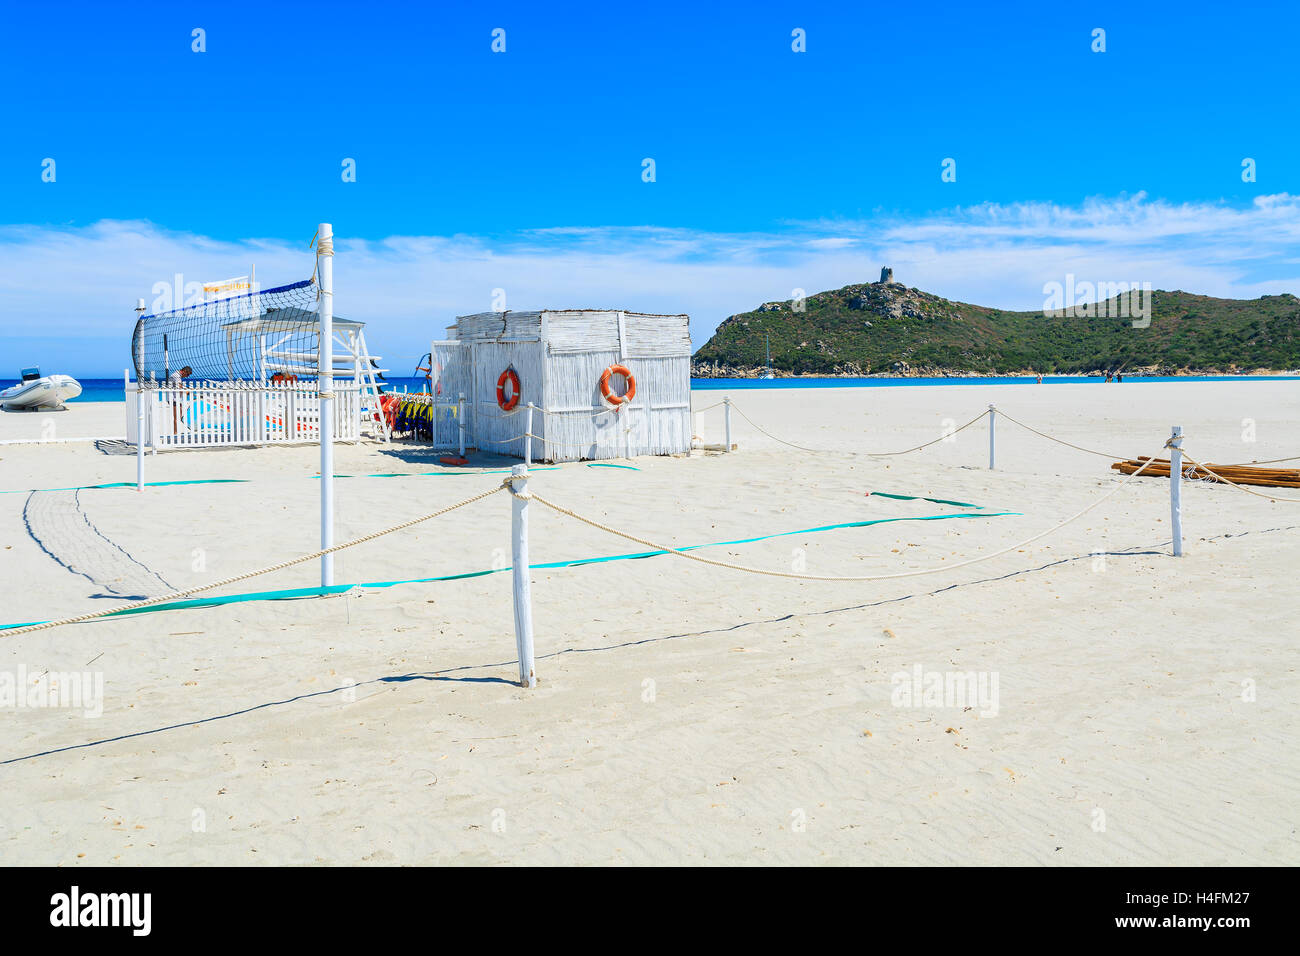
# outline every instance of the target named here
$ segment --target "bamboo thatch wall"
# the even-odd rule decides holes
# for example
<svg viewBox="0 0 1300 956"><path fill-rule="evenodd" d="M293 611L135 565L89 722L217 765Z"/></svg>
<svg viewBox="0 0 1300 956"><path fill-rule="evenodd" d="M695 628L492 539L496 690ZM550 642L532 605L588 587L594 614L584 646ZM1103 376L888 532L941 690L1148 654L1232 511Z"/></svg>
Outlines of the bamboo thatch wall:
<svg viewBox="0 0 1300 956"><path fill-rule="evenodd" d="M472 344L472 412L469 422L474 445L482 450L523 457L524 449L522 436L525 431L525 405L530 402L541 408L543 402L544 346L539 342L498 343L481 341ZM496 395L497 380L507 367L513 367L520 380L521 398L514 410L506 412L499 407ZM541 415L534 413L533 435L543 435Z"/></svg>
<svg viewBox="0 0 1300 956"><path fill-rule="evenodd" d="M460 317L452 331L459 341L465 342L471 382L469 423L474 446L523 457L524 406L531 401L537 406L532 426L534 459L552 461L616 458L624 455L685 453L690 449L690 345L687 315L664 316L612 311L578 310L564 311L485 313ZM625 364L636 378L637 390L632 403L615 411L603 399L598 382L606 367ZM502 412L495 399L498 376L511 365L520 377L522 398L516 411ZM610 383L616 395L625 392L621 376Z"/></svg>

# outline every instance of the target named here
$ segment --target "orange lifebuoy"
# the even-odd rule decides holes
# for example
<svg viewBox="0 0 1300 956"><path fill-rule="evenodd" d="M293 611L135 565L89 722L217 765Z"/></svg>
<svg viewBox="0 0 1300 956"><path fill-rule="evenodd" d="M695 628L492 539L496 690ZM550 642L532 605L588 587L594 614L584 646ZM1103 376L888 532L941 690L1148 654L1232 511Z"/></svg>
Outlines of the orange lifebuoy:
<svg viewBox="0 0 1300 956"><path fill-rule="evenodd" d="M636 392L636 384L635 379L631 372L625 365L615 364L606 368L600 377L600 387L604 399L612 405L617 406L631 402ZM620 374L625 378L627 385L626 393L622 396L615 395L612 391L610 385L610 378L616 374Z"/></svg>
<svg viewBox="0 0 1300 956"><path fill-rule="evenodd" d="M521 386L520 379L512 365L500 374L496 387L498 405L505 411L511 411L518 405L521 395ZM507 399L505 392L505 386L508 381L511 386L511 396Z"/></svg>

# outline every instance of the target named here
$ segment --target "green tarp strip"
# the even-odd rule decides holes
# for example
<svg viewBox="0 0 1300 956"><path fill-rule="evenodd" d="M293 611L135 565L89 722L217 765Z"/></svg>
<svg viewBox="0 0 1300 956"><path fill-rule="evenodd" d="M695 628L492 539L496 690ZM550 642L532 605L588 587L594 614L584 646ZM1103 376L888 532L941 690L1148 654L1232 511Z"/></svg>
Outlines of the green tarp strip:
<svg viewBox="0 0 1300 956"><path fill-rule="evenodd" d="M0 492L5 494L16 493L29 494L37 492L42 492L72 490L92 490L125 487L136 488L137 482L112 482L100 484L54 488L18 490ZM177 485L187 485L233 483L247 483L247 479L197 479L195 480L182 480L151 482L144 482L146 487L153 487Z"/></svg>
<svg viewBox="0 0 1300 956"><path fill-rule="evenodd" d="M903 495L880 492L870 492L869 496L881 497L899 500L921 500L933 503L953 505L959 507L982 508L983 506L974 504L935 498Z"/></svg>
<svg viewBox="0 0 1300 956"><path fill-rule="evenodd" d="M479 577L512 570L506 567L422 578L348 584L325 587L276 590L177 601L105 615L113 617L167 610L178 610L266 600L287 600L341 593L357 588L388 588L396 585L441 582ZM691 551L705 548L754 543L775 538L906 521L928 521L954 519L976 519L1021 515L1016 512L987 512L886 518L841 523L738 539L682 547L676 550ZM532 564L532 569L555 569L626 560L636 560L669 554L661 549L643 552L583 558ZM0 630L23 627L43 621L0 625Z"/></svg>

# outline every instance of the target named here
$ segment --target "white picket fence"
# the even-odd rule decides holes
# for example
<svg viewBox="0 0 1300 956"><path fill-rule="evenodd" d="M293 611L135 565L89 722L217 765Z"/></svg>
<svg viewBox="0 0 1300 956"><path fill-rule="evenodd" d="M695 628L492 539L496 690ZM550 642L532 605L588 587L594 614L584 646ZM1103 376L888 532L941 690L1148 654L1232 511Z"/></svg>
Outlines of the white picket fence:
<svg viewBox="0 0 1300 956"><path fill-rule="evenodd" d="M145 444L156 449L240 445L311 443L319 442L320 402L315 383L198 382L162 386L146 385L143 393L145 404ZM350 383L334 383L334 436L336 441L356 441L361 437L361 385ZM135 382L125 386L128 443L135 444L137 425Z"/></svg>

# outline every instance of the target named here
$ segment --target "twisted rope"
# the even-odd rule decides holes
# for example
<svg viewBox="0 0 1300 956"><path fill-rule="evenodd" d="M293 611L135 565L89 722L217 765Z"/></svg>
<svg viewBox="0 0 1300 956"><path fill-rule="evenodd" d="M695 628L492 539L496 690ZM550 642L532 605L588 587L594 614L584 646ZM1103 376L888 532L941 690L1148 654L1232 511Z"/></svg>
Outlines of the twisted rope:
<svg viewBox="0 0 1300 956"><path fill-rule="evenodd" d="M1205 465L1199 462L1183 451L1183 456L1194 468L1198 469L1217 481L1228 484L1246 493L1272 501L1277 501L1293 503L1300 503L1300 499L1282 497L1259 492L1218 474Z"/></svg>
<svg viewBox="0 0 1300 956"><path fill-rule="evenodd" d="M503 483L514 497L533 500L555 511L595 528L655 550L676 555L685 559L709 565L758 575L808 581L865 582L911 577L954 570L992 559L1021 548L1051 534L1092 510L1126 487L1129 481L1151 465L1150 461L1128 476L1104 496L1053 527L1022 541L990 554L950 565L881 575L847 576L812 575L758 568L722 561L683 551L619 530L554 503L534 493L521 494L514 489L511 483L515 476L508 477Z"/></svg>
<svg viewBox="0 0 1300 956"><path fill-rule="evenodd" d="M421 516L391 527L362 536L353 540L269 566L214 582L105 610L57 620L8 629L0 631L0 637L5 637L45 630L70 624L80 623L184 598L301 564L375 539L413 526L482 500L502 490L502 486L496 486L487 491L435 512Z"/></svg>
<svg viewBox="0 0 1300 956"><path fill-rule="evenodd" d="M1033 433L1049 440L1086 453L1106 458L1112 461L1119 460L1126 460L1126 456L1108 454L1082 447L1047 434L1020 421L999 409L996 414Z"/></svg>
<svg viewBox="0 0 1300 956"><path fill-rule="evenodd" d="M914 447L900 451L884 453L876 453L866 452L860 453L849 450L835 451L837 450L810 448L786 441L767 431L752 420L734 402L730 405L742 418L762 434L780 443L806 452L836 454L862 454L868 457L891 457L910 453L949 439L975 424L988 413L982 412L970 421L958 428L935 439Z"/></svg>
<svg viewBox="0 0 1300 956"><path fill-rule="evenodd" d="M868 457L890 457L909 453L949 439L975 424L987 415L987 412L981 412L974 418L964 425L938 438L913 448L897 452L883 453L866 453Z"/></svg>

